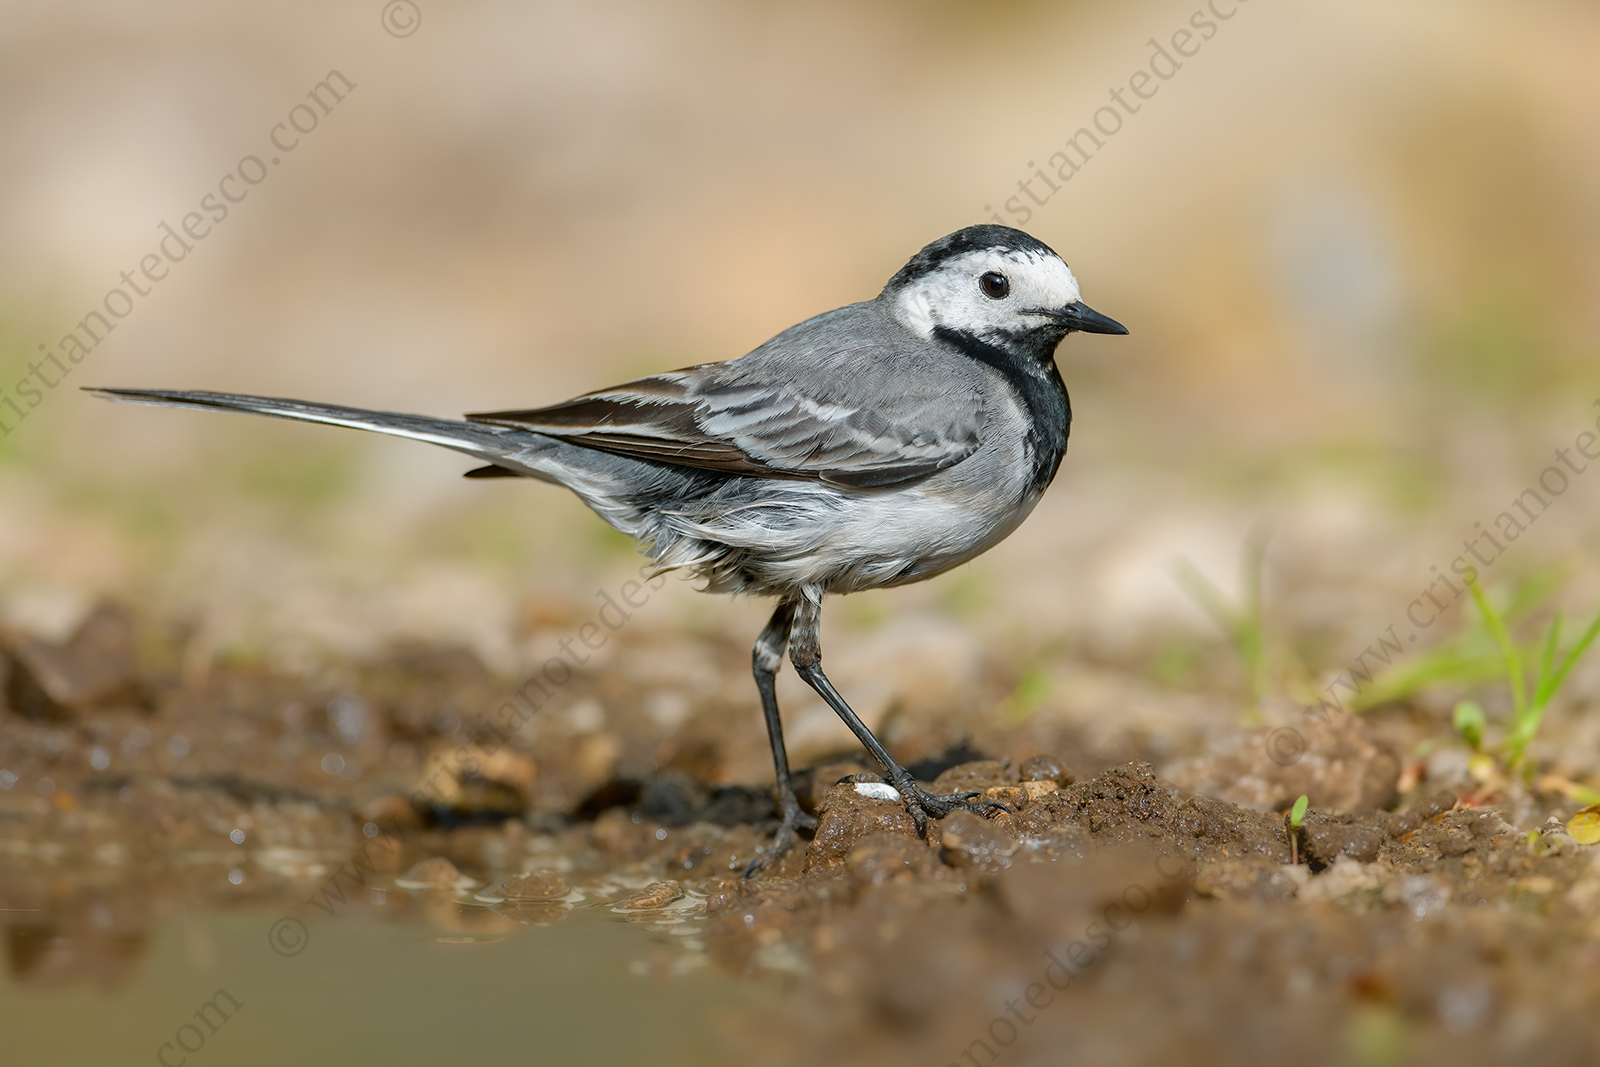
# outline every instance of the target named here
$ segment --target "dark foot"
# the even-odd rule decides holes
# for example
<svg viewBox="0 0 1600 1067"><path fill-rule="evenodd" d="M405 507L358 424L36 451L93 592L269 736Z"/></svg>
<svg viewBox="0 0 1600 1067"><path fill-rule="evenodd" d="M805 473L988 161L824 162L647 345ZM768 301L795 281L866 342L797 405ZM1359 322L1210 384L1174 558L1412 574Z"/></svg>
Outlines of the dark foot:
<svg viewBox="0 0 1600 1067"><path fill-rule="evenodd" d="M816 829L817 819L801 810L797 803L785 806L783 819L771 842L766 849L746 866L742 878L751 878L756 872L766 869L783 857L798 838L798 829Z"/></svg>
<svg viewBox="0 0 1600 1067"><path fill-rule="evenodd" d="M918 786L908 779L897 787L907 811L913 818L919 836L925 837L928 817L942 818L957 810L978 811L982 809L996 809L1009 813L1012 809L996 801L972 799L982 795L975 792L939 795L929 793Z"/></svg>

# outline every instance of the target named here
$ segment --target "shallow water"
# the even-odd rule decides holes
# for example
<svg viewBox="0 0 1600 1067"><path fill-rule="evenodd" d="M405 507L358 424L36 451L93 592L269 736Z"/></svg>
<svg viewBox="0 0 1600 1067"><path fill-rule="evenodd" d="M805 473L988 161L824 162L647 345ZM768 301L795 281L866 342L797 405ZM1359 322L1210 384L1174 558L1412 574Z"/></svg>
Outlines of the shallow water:
<svg viewBox="0 0 1600 1067"><path fill-rule="evenodd" d="M48 959L24 984L11 972L0 983L0 1057L7 1065L61 1064L272 1065L465 1063L506 1057L516 1062L701 1064L715 1059L714 1019L721 1013L775 1000L773 983L733 978L708 968L662 980L639 975L642 961L662 954L667 935L591 913L554 926L464 933L458 923L392 922L369 915L307 922L305 943L293 957L276 953L267 934L279 917L262 911L180 915L160 925L112 989L96 981L116 969L112 961L54 984ZM42 952L67 960L106 952L109 944L88 935L40 939L12 925L11 958Z"/></svg>
<svg viewBox="0 0 1600 1067"><path fill-rule="evenodd" d="M0 1067L16 1064L626 1063L811 1067L818 1064L1056 1063L1281 1064L1287 1049L1303 1067L1600 1062L1600 859L1508 787L1506 813L1416 777L1407 791L1365 720L1333 718L1302 734L1309 760L1280 764L1262 728L1200 760L1192 796L1138 762L1105 765L1066 739L997 760L961 747L915 765L934 793L973 793L1006 805L953 813L919 834L907 812L847 759L802 769L799 797L819 818L813 836L751 880L739 877L773 830L768 791L729 784L713 762L602 779L628 743L695 764L697 750L646 721L649 690L595 693L617 702L599 762L580 735L554 731L490 751L451 709L486 703L498 689L479 664L415 652L362 676L359 731L347 692L245 666L219 669L191 685L134 675L156 707L90 706L38 720L0 713ZM1294 834L1271 796L1324 790L1366 810L1359 815L1313 806ZM1254 781L1264 802L1242 806L1206 792ZM549 787L569 799L559 811L529 801Z"/></svg>

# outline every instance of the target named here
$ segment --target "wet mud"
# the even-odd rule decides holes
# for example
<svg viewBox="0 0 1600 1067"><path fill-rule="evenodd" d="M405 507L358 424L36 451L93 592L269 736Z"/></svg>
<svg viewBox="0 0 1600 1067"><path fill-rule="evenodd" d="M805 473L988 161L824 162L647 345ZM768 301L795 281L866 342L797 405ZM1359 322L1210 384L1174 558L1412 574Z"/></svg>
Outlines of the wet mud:
<svg viewBox="0 0 1600 1067"><path fill-rule="evenodd" d="M294 916L430 922L472 936L509 936L593 913L654 931L632 973L665 983L702 968L784 984L777 1006L718 1020L727 1063L1463 1064L1600 1062L1600 854L1568 837L1555 801L1532 794L1496 799L1413 776L1361 720L1328 721L1303 735L1310 759L1284 762L1264 730L1171 765L1168 779L1139 759L1086 766L1080 753L987 754L967 745L924 755L912 768L936 792L969 792L993 805L932 822L922 837L888 788L850 751L801 771L801 803L819 819L814 833L753 879L740 876L776 827L769 782L725 782L703 733L656 728L652 761L626 758L648 731L615 715L603 733L543 736L478 727L509 689L466 652L409 647L328 680L218 664L195 676L143 638L128 612L106 607L63 643L7 635L0 754L0 913L9 975L23 985L117 987L137 979L151 929L175 909L263 909ZM1298 828L1282 810L1301 792L1315 795Z"/></svg>

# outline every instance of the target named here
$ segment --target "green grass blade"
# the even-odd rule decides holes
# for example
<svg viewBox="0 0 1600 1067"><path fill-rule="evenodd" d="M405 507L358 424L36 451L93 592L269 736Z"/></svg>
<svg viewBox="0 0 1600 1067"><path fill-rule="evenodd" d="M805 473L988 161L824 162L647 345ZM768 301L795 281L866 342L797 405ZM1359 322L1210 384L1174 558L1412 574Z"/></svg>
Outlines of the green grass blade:
<svg viewBox="0 0 1600 1067"><path fill-rule="evenodd" d="M1182 588L1210 617L1228 639L1236 640L1239 623L1239 613L1228 603L1226 595L1186 557L1180 557L1173 562L1171 569L1174 577Z"/></svg>
<svg viewBox="0 0 1600 1067"><path fill-rule="evenodd" d="M1600 792L1582 785L1574 784L1570 794L1573 800L1586 807L1600 804Z"/></svg>
<svg viewBox="0 0 1600 1067"><path fill-rule="evenodd" d="M1546 699L1553 696L1579 659L1600 634L1600 615L1593 622L1568 655L1560 667L1551 678Z"/></svg>
<svg viewBox="0 0 1600 1067"><path fill-rule="evenodd" d="M1267 539L1264 528L1258 526L1251 534L1241 558L1240 601L1237 606L1186 557L1179 557L1171 563L1171 573L1180 586L1209 616L1230 643L1241 661L1250 698L1249 715L1257 715L1265 692L1265 646L1262 617L1261 573Z"/></svg>
<svg viewBox="0 0 1600 1067"><path fill-rule="evenodd" d="M1512 642L1503 620L1489 604L1478 582L1468 582L1468 588L1488 629L1495 639L1505 665L1506 674L1512 689L1515 723L1520 728L1527 715L1527 700L1521 658Z"/></svg>
<svg viewBox="0 0 1600 1067"><path fill-rule="evenodd" d="M1562 626L1562 614L1557 612L1546 640L1541 660L1533 701L1534 707L1543 707L1555 690L1553 681L1555 658L1559 647L1560 633Z"/></svg>
<svg viewBox="0 0 1600 1067"><path fill-rule="evenodd" d="M1431 685L1445 683L1470 686L1504 676L1504 663L1494 648L1479 634L1473 633L1470 640L1454 640L1419 655L1413 662L1397 666L1379 675L1358 694L1347 699L1346 705L1354 714L1382 704L1403 699Z"/></svg>
<svg viewBox="0 0 1600 1067"><path fill-rule="evenodd" d="M1241 557L1241 580L1242 601L1235 633L1235 642L1248 672L1252 697L1258 700L1264 695L1263 661L1264 651L1263 624L1263 595L1262 591L1264 560L1269 535L1264 525L1258 523L1249 534Z"/></svg>

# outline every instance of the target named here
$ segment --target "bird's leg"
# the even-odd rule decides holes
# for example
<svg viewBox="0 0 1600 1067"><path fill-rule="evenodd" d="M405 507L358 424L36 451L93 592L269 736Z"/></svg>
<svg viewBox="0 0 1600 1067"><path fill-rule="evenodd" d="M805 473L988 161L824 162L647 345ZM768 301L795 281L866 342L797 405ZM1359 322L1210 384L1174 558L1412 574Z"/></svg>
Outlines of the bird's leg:
<svg viewBox="0 0 1600 1067"><path fill-rule="evenodd" d="M752 652L753 673L759 691L774 762L779 806L783 819L769 848L745 868L744 876L748 877L777 860L792 846L799 828L815 828L816 819L801 810L794 788L785 747L775 689L776 675L781 666L793 618L793 602L785 600L779 604L769 622L755 642Z"/></svg>
<svg viewBox="0 0 1600 1067"><path fill-rule="evenodd" d="M886 776L898 791L920 834L925 834L928 815L943 817L960 808L996 808L1009 811L1004 805L989 801L972 801L979 793L933 795L922 789L903 766L896 762L828 680L821 668L820 631L821 592L812 595L802 594L794 603L793 620L791 624L789 654L799 676L828 703L882 767Z"/></svg>

